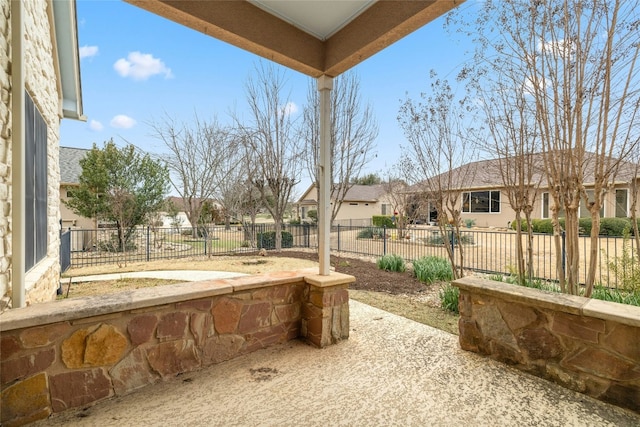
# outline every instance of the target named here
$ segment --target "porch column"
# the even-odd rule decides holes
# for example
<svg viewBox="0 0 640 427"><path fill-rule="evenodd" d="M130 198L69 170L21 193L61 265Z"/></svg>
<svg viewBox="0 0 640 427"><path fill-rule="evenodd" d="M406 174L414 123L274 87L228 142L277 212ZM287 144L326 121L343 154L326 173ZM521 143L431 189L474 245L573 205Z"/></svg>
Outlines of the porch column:
<svg viewBox="0 0 640 427"><path fill-rule="evenodd" d="M333 84L333 78L322 74L317 80L317 87L319 92L320 110L320 139L318 173L319 187L318 223L319 231L319 274L325 276L330 274L330 233L331 211L330 198L332 182L331 181L331 124L330 97Z"/></svg>

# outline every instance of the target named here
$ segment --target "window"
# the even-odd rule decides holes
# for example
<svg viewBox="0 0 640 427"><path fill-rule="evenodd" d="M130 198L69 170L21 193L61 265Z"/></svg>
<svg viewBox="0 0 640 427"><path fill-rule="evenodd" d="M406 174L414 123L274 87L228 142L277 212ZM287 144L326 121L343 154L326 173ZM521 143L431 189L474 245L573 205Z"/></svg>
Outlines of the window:
<svg viewBox="0 0 640 427"><path fill-rule="evenodd" d="M302 207L301 210L301 219L305 219L306 217L307 212L307 208L306 207Z"/></svg>
<svg viewBox="0 0 640 427"><path fill-rule="evenodd" d="M591 215L589 210L585 202L584 198L582 198L580 202L580 218L589 218ZM594 190L586 190L586 194L589 201L592 203L594 199ZM600 217L604 217L604 204L603 204L600 210Z"/></svg>
<svg viewBox="0 0 640 427"><path fill-rule="evenodd" d="M551 218L551 203L552 197L551 199L550 193L546 192L542 194L542 217L543 219L547 219ZM564 211L564 209L560 209L558 217L561 218L565 216Z"/></svg>
<svg viewBox="0 0 640 427"><path fill-rule="evenodd" d="M479 191L477 192L467 192L463 193L463 202L462 211L466 213L500 213L500 191Z"/></svg>
<svg viewBox="0 0 640 427"><path fill-rule="evenodd" d="M390 208L390 204L381 204L381 215L385 215L390 214L391 210Z"/></svg>
<svg viewBox="0 0 640 427"><path fill-rule="evenodd" d="M47 230L47 125L27 92L25 99L25 187L25 227L26 231L25 254L25 269L29 270L46 256L48 235Z"/></svg>
<svg viewBox="0 0 640 427"><path fill-rule="evenodd" d="M615 193L615 217L624 218L628 217L628 189L617 189Z"/></svg>

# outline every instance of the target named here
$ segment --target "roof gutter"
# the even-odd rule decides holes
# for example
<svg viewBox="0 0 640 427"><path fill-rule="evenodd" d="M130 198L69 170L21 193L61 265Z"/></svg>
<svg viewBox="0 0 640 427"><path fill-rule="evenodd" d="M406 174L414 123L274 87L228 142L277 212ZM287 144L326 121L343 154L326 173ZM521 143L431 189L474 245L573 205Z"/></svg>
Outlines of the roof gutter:
<svg viewBox="0 0 640 427"><path fill-rule="evenodd" d="M12 151L12 177L12 192L11 213L12 217L11 234L12 243L11 272L12 308L25 307L25 241L26 237L25 220L26 201L24 196L26 191L25 174L25 88L24 61L24 8L22 0L11 0L11 87L12 129L11 143Z"/></svg>

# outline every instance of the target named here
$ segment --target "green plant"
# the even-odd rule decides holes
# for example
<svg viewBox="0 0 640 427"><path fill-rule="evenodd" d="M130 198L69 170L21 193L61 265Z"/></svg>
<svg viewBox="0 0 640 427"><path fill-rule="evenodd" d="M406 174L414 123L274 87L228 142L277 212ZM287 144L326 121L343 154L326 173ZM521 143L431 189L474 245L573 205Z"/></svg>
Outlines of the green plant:
<svg viewBox="0 0 640 427"><path fill-rule="evenodd" d="M308 218L310 218L311 219L313 223L317 223L318 219L318 215L317 210L309 210L307 213Z"/></svg>
<svg viewBox="0 0 640 427"><path fill-rule="evenodd" d="M611 260L605 251L603 254L606 258L610 270L616 277L618 285L626 292L640 292L640 264L637 258L633 253L631 249L631 243L629 230L625 229L623 232L623 238L622 253L620 257L615 257Z"/></svg>
<svg viewBox="0 0 640 427"><path fill-rule="evenodd" d="M459 289L451 284L447 284L442 286L439 292L439 296L441 301L441 307L445 310L449 311L456 314L459 314Z"/></svg>
<svg viewBox="0 0 640 427"><path fill-rule="evenodd" d="M640 306L640 291L630 292L625 292L615 289L607 288L601 285L595 285L592 295L592 298L607 301L637 306Z"/></svg>
<svg viewBox="0 0 640 427"><path fill-rule="evenodd" d="M269 232L257 233L256 237L258 250L263 248L268 250L275 249L275 231L267 231ZM289 248L293 247L293 237L291 233L286 231L281 231L282 244L282 248Z"/></svg>
<svg viewBox="0 0 640 427"><path fill-rule="evenodd" d="M445 281L453 279L453 273L451 265L447 259L434 256L425 256L413 262L413 275L422 282L427 283L432 283L438 281Z"/></svg>
<svg viewBox="0 0 640 427"><path fill-rule="evenodd" d="M392 216L384 215L374 215L372 218L372 224L377 227L396 228L396 226L391 217Z"/></svg>
<svg viewBox="0 0 640 427"><path fill-rule="evenodd" d="M475 225L476 221L475 219L465 219L464 222L466 227L469 228L473 227Z"/></svg>
<svg viewBox="0 0 640 427"><path fill-rule="evenodd" d="M444 245L444 239L442 235L437 234L427 238L426 243L430 245ZM470 244L468 245L474 244L474 237L470 234L463 234L459 237L462 244ZM454 244L457 244L457 240L454 235Z"/></svg>
<svg viewBox="0 0 640 427"><path fill-rule="evenodd" d="M378 268L386 271L401 272L405 272L407 267L403 258L397 255L393 254L388 254L378 259L377 264Z"/></svg>
<svg viewBox="0 0 640 427"><path fill-rule="evenodd" d="M363 229L358 233L357 238L367 239L378 238L382 238L384 237L384 233L383 229L374 227L368 227L364 229Z"/></svg>

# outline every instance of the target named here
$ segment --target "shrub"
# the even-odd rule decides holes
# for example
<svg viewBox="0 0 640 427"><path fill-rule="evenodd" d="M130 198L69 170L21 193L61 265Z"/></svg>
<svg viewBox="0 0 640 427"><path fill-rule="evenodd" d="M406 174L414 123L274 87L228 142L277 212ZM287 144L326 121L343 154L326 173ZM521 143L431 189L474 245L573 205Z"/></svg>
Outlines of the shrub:
<svg viewBox="0 0 640 427"><path fill-rule="evenodd" d="M518 225L520 225L520 229L525 232L528 231L529 225L527 221L523 219L519 222L514 220L515 221L511 222L511 227L514 231L518 231L517 230Z"/></svg>
<svg viewBox="0 0 640 427"><path fill-rule="evenodd" d="M372 225L378 227L395 228L396 226L393 222L390 216L384 215L374 215L372 218Z"/></svg>
<svg viewBox="0 0 640 427"><path fill-rule="evenodd" d="M406 267L405 262L403 258L397 255L393 254L388 254L378 259L377 264L378 268L386 271L401 272L406 272Z"/></svg>
<svg viewBox="0 0 640 427"><path fill-rule="evenodd" d="M263 248L268 250L275 249L275 231L269 231L267 232L257 233L257 246L259 250ZM286 231L281 231L282 241L282 248L291 248L293 245L293 237L291 233Z"/></svg>
<svg viewBox="0 0 640 427"><path fill-rule="evenodd" d="M553 224L551 219L533 219L531 222L532 230L534 233L538 233L553 234ZM563 219L561 219L560 223L563 227Z"/></svg>
<svg viewBox="0 0 640 427"><path fill-rule="evenodd" d="M640 293L640 263L632 250L629 231L625 229L624 234L622 252L620 257L609 258L606 252L603 251L603 256L606 257L609 268L616 277L618 283L624 291Z"/></svg>
<svg viewBox="0 0 640 427"><path fill-rule="evenodd" d="M609 236L624 236L626 230L631 230L631 221L626 218L601 218L599 234Z"/></svg>
<svg viewBox="0 0 640 427"><path fill-rule="evenodd" d="M458 304L459 300L459 289L451 284L447 284L442 286L440 290L439 295L441 302L441 307L445 310L449 311L456 314L459 314L459 308Z"/></svg>
<svg viewBox="0 0 640 427"><path fill-rule="evenodd" d="M426 243L430 245L444 245L444 239L442 235L437 234L427 238ZM459 237L462 244L474 244L474 240L473 235L469 234L463 234ZM457 239L454 238L454 244L457 244Z"/></svg>
<svg viewBox="0 0 640 427"><path fill-rule="evenodd" d="M102 251L108 252L112 252L116 253L118 252L122 252L122 247L117 235L113 234L115 235L111 235L109 241L102 241L98 242L98 249ZM137 247L135 243L132 238L125 240L125 251L128 252L136 251Z"/></svg>
<svg viewBox="0 0 640 427"><path fill-rule="evenodd" d="M318 215L317 210L309 210L307 213L308 218L310 218L311 219L313 223L317 223L318 219Z"/></svg>
<svg viewBox="0 0 640 427"><path fill-rule="evenodd" d="M358 233L357 238L367 239L378 238L383 238L384 236L384 230L380 228L372 227L368 227L364 229L363 229Z"/></svg>
<svg viewBox="0 0 640 427"><path fill-rule="evenodd" d="M427 283L432 283L438 281L447 281L453 279L453 274L451 265L447 259L434 256L425 256L413 262L413 275L422 282Z"/></svg>

